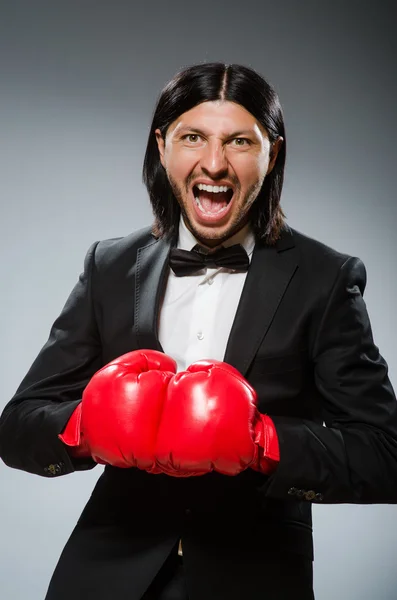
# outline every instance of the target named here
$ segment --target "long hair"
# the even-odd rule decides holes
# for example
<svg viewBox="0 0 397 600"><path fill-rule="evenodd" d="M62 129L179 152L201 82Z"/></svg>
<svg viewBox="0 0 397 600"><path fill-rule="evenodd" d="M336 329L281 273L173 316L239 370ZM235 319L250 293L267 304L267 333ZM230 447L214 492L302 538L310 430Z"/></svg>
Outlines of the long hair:
<svg viewBox="0 0 397 600"><path fill-rule="evenodd" d="M143 181L148 191L155 219L153 233L158 237L172 237L177 231L180 215L180 207L173 193L164 168L161 164L154 130L159 129L164 139L168 128L179 116L201 103L208 101L225 100L239 104L252 114L265 129L272 144L280 135L284 139L272 170L265 178L260 191L251 209L250 220L256 238L270 245L276 242L284 225L285 215L280 205L280 200L283 184L286 153L286 142L283 115L278 96L270 84L252 69L238 64L208 63L191 66L181 71L163 88L156 105L150 130L143 166Z"/></svg>

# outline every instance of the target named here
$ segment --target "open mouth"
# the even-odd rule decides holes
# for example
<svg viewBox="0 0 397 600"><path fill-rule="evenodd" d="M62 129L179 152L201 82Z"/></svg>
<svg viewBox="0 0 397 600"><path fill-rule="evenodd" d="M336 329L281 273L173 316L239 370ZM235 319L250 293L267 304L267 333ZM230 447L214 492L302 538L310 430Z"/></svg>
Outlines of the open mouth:
<svg viewBox="0 0 397 600"><path fill-rule="evenodd" d="M222 217L228 212L234 193L233 187L225 186L213 186L199 183L193 187L194 200L196 211L208 219L213 220L217 220Z"/></svg>

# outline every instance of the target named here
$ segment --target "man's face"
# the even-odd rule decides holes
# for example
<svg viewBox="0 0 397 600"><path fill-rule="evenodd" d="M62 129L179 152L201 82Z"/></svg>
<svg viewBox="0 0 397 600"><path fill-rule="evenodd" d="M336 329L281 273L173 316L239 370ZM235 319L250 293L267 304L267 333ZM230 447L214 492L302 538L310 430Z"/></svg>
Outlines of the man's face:
<svg viewBox="0 0 397 600"><path fill-rule="evenodd" d="M174 194L180 205L182 214L187 226L196 238L208 247L217 246L236 232L247 223L250 209L260 190L265 177L273 168L279 148L283 140L279 138L273 145L270 158L271 145L266 132L253 115L240 105L229 101L212 101L202 103L178 117L168 128L165 140L161 135L160 131L156 129L156 133L161 163L165 169Z"/></svg>

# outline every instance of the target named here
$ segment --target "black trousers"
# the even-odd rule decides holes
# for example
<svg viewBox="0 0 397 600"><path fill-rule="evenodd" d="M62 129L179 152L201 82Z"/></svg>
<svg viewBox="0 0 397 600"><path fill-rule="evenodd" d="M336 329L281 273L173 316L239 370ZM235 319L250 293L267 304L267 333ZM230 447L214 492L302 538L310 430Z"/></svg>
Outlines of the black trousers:
<svg viewBox="0 0 397 600"><path fill-rule="evenodd" d="M183 559L177 553L177 548L169 556L153 581L143 596L141 600L189 600L187 592L183 563Z"/></svg>
<svg viewBox="0 0 397 600"><path fill-rule="evenodd" d="M313 564L311 560L305 557L290 553L283 553L282 560L278 557L263 565L263 591L254 596L259 600L314 600L313 583ZM141 600L189 600L185 578L183 559L179 557L175 549L170 555L144 595ZM219 600L227 600L227 597L223 596L220 589Z"/></svg>

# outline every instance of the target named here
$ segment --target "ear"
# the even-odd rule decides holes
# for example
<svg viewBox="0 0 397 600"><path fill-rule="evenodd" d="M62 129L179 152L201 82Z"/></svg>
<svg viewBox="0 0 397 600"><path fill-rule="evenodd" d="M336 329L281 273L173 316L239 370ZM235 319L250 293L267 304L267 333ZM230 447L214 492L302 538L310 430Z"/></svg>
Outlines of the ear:
<svg viewBox="0 0 397 600"><path fill-rule="evenodd" d="M155 131L156 139L158 147L160 157L160 161L163 167L165 168L164 154L165 150L165 141L161 133L160 129L156 129Z"/></svg>
<svg viewBox="0 0 397 600"><path fill-rule="evenodd" d="M276 162L278 154L284 140L280 135L276 140L272 143L270 151L270 158L268 168L266 175L268 175L272 170Z"/></svg>

